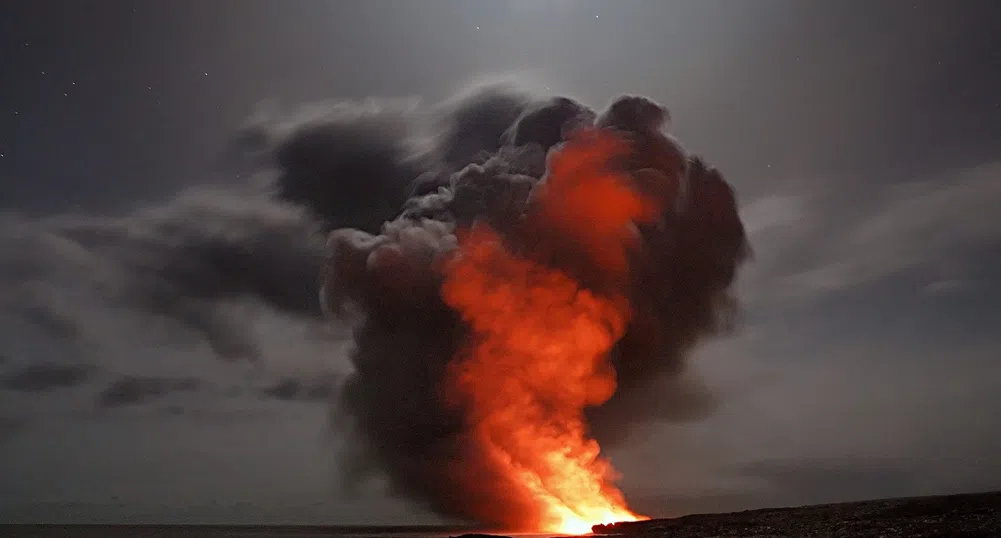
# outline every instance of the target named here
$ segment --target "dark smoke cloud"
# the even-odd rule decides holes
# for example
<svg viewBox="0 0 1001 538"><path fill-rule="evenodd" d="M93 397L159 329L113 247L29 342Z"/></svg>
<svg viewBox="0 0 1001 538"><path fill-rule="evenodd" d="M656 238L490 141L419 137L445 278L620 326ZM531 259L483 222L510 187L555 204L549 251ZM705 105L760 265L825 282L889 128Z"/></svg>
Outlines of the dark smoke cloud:
<svg viewBox="0 0 1001 538"><path fill-rule="evenodd" d="M163 203L115 217L70 215L36 218L0 213L0 279L6 291L0 295L0 354L9 359L0 366L0 377L9 390L36 391L88 381L74 368L59 364L80 364L118 374L138 375L188 368L143 363L140 357L154 353L174 356L208 356L228 361L260 361L267 348L281 347L267 341L271 332L255 326L261 315L306 333L323 320L317 281L324 260L324 231L335 225L371 227L398 211L416 174L409 160L411 139L402 106L361 107L344 103L322 113L314 109L280 123L255 119L240 137L240 147L260 151L275 164L259 174L257 184L211 189L193 188ZM117 389L101 402L117 406ZM319 350L324 336L309 344Z"/></svg>
<svg viewBox="0 0 1001 538"><path fill-rule="evenodd" d="M471 162L489 155L500 148L503 135L525 111L539 101L539 97L510 84L496 83L470 89L438 107L438 118L432 121L432 135L437 138L431 149L442 165L453 170L462 168Z"/></svg>
<svg viewBox="0 0 1001 538"><path fill-rule="evenodd" d="M275 348L236 304L253 303L273 321L309 328L323 321L323 313L343 315L354 324L352 370L335 396L333 423L345 439L344 478L352 486L383 472L396 492L448 516L473 517L488 498L503 510L504 495L479 465L462 452L463 418L443 409L437 390L445 367L466 335L458 316L441 302L436 262L456 247L455 229L483 220L511 239L517 238L530 195L546 173L547 154L577 127L594 125L623 132L636 149L630 166L640 187L674 202L657 224L640 229L645 245L633 285L638 314L613 356L622 388L608 404L591 412L591 424L601 443L614 443L643 421L697 418L711 409L711 398L698 386L678 382L686 352L702 338L724 328L734 303L727 291L746 246L731 191L718 172L660 132L669 115L663 107L639 97L620 98L601 114L570 98L535 95L504 83L476 88L434 108L385 99L305 107L293 114L258 115L241 133L237 146L268 166L254 185L216 190L194 189L160 205L118 217L68 216L40 219L0 215L0 276L6 292L0 296L3 377L10 387L51 386L60 375L26 375L15 370L25 364L100 364L112 350L136 364L142 348L122 349L124 340L151 350L206 346L217 359L262 361ZM98 398L102 407L129 405L187 390L183 375L125 373L118 363L104 369L119 377ZM278 376L261 397L310 401L330 395L335 384L310 384L295 376ZM310 353L326 354L333 346L300 341ZM31 346L19 335L37 335ZM540 241L552 234L536 229ZM655 397L668 386L672 394Z"/></svg>
<svg viewBox="0 0 1001 538"><path fill-rule="evenodd" d="M8 289L2 309L18 323L26 324L44 340L67 343L61 350L84 356L96 337L102 344L134 336L105 331L94 335L83 329L110 312L131 311L156 326L156 319L176 324L180 331L206 341L219 358L255 360L258 351L222 303L249 297L272 309L292 315L316 318L320 312L315 282L322 259L322 242L318 230L298 209L248 193L193 190L166 204L119 218L75 216L31 220L7 215L0 237L6 254L0 272ZM16 357L38 351L19 349L8 353ZM13 333L22 332L16 325L5 328Z"/></svg>
<svg viewBox="0 0 1001 538"><path fill-rule="evenodd" d="M273 113L261 113L244 128L237 148L259 155L262 161L276 172L268 184L276 198L306 208L310 215L320 220L325 228L350 227L376 232L383 222L393 218L407 198L411 183L427 167L428 157L418 142L416 127L422 122L412 105L401 101L372 99L364 102L345 102L307 107L287 117Z"/></svg>
<svg viewBox="0 0 1001 538"><path fill-rule="evenodd" d="M452 135L440 139L447 147L437 150L443 160L417 179L399 217L374 234L355 229L336 229L328 239L329 258L324 271L323 296L328 313L360 312L352 361L355 368L340 396L339 426L350 428L356 440L348 447L346 477L359 483L376 471L386 472L394 491L426 503L441 514L503 524L508 502L500 479L466 447L462 413L445 408L439 395L444 371L462 343L467 329L439 297L439 264L457 245L456 230L480 221L488 223L516 245L546 254L544 261L577 276L581 281L598 283L603 277L574 251L581 249L554 230L525 224L532 191L545 182L547 154L577 128L591 125L620 132L634 148L628 167L640 188L668 202L659 222L639 229L645 246L634 267L632 298L637 315L611 357L619 376L619 391L608 403L588 413L593 433L605 447L623 440L636 425L652 420L681 420L702 417L712 409L712 398L700 385L679 383L686 355L701 339L727 329L736 308L729 291L737 268L748 252L744 228L737 214L734 192L718 171L661 132L670 117L665 108L643 97L619 97L600 115L569 98L522 100L501 98L488 92L466 103L492 121L455 123L455 129L483 127L463 137ZM458 154L471 161L456 167ZM517 107L520 111L507 115L497 112ZM655 396L667 386L672 394Z"/></svg>
<svg viewBox="0 0 1001 538"><path fill-rule="evenodd" d="M437 107L419 109L410 101L385 99L304 106L290 114L257 114L241 131L234 148L250 155L253 166L265 166L249 185L210 189L194 188L160 204L116 216L66 215L38 218L0 213L0 284L0 379L7 390L34 392L92 382L105 375L139 379L197 374L197 364L156 364L141 357L154 353L167 356L165 362L211 357L227 361L281 362L287 354L320 356L331 350L330 335L316 329L322 321L318 279L324 259L324 236L329 229L346 226L373 231L398 214L419 177L447 176L476 155L485 156L495 151L506 128L536 98L507 84L484 86ZM303 381L296 389L276 371L272 396L317 401L333 390L328 384ZM147 394L144 390L124 390L120 387L159 387L124 380L109 394ZM301 339L289 346L273 336L275 323L285 331L281 337ZM105 403L117 404L119 400L110 395Z"/></svg>

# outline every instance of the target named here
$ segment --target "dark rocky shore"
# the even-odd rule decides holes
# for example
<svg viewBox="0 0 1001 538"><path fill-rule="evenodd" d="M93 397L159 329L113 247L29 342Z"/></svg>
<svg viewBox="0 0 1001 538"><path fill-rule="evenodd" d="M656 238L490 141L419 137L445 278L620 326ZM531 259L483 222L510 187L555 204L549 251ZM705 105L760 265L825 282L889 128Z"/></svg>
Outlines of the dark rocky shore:
<svg viewBox="0 0 1001 538"><path fill-rule="evenodd" d="M1001 492L882 500L714 514L703 514L633 523L622 523L594 528L595 538L913 538L1001 538ZM140 537L163 538L331 538L504 538L494 534L463 534L463 529L440 527L378 527L284 526L112 525L4 525L0 521L0 537L63 538L129 538Z"/></svg>
<svg viewBox="0 0 1001 538"><path fill-rule="evenodd" d="M672 519L661 519L594 527L594 534L627 538L884 538L896 537L917 538L1001 538L1001 492L882 500L774 509L765 509L731 513L691 515Z"/></svg>

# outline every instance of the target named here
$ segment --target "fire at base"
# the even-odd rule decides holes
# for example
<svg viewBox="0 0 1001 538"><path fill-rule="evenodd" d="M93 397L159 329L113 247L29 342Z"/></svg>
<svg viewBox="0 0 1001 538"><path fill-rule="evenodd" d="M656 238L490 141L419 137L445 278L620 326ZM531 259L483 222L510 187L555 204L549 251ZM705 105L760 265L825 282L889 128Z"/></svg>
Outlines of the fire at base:
<svg viewBox="0 0 1001 538"><path fill-rule="evenodd" d="M340 459L345 487L362 486L368 478L388 478L389 492L410 498L438 514L510 531L586 534L594 524L640 519L617 486L617 474L603 452L648 421L694 419L711 409L713 397L697 390L666 394L657 382L682 373L688 352L702 339L726 329L737 304L729 292L737 269L749 251L733 192L720 173L664 133L668 110L643 97L622 96L599 114L570 99L524 100L505 92L488 91L463 99L447 119L452 122L416 176L409 166L398 174L411 179L411 194L398 216L377 230L335 229L328 238L329 257L323 273L321 297L328 314L355 321L351 371L335 407L338 432L346 441ZM355 177L359 160L340 161L337 144L287 179L312 185L317 168ZM300 141L308 149L331 134L323 129Z"/></svg>
<svg viewBox="0 0 1001 538"><path fill-rule="evenodd" d="M562 534L589 534L593 525L642 519L629 509L622 493L613 485L616 475L609 461L601 457L598 442L588 436L583 410L606 402L616 391L616 374L608 359L608 353L624 333L631 315L627 295L616 289L628 267L628 248L636 236L629 230L638 221L650 221L657 208L631 184L631 178L612 169L610 162L628 152L624 143L608 132L589 131L580 133L552 156L550 173L533 199L528 219L544 219L550 228L561 230L603 274L605 293L589 290L571 275L513 252L502 238L483 223L460 235L458 252L446 266L442 294L447 304L459 311L470 328L469 343L451 365L445 381L446 397L464 408L467 425L490 466L508 479L536 512L511 516L518 527Z"/></svg>
<svg viewBox="0 0 1001 538"><path fill-rule="evenodd" d="M602 404L615 392L615 373L605 361L608 351L623 332L629 311L623 301L601 297L580 288L578 283L562 273L517 257L505 248L499 236L484 228L472 231L461 243L461 253L450 266L443 291L447 302L462 312L472 327L472 342L452 368L446 383L453 397L468 408L469 426L491 465L522 491L516 492L537 506L538 513L521 515L532 520L515 522L518 527L556 533L577 534L588 533L594 524L637 520L637 516L629 511L621 493L611 485L614 474L609 462L600 457L598 442L588 438L583 418L584 407Z"/></svg>

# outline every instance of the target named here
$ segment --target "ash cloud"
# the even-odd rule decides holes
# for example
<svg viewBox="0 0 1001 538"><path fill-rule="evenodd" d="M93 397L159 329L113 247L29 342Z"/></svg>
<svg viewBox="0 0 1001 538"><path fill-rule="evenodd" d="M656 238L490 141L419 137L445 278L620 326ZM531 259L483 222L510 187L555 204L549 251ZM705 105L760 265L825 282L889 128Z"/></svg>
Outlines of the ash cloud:
<svg viewBox="0 0 1001 538"><path fill-rule="evenodd" d="M330 228L343 225L373 230L397 213L426 160L412 132L425 121L404 101L370 101L305 106L289 115L256 114L240 132L233 147L248 156L257 172L248 184L185 190L167 201L117 216L70 214L30 218L16 213L0 214L0 244L6 254L0 262L0 277L7 291L0 300L0 328L6 362L0 374L10 378L21 363L83 363L121 375L150 376L139 360L122 357L148 355L153 348L166 355L196 354L226 361L260 361L276 347L256 324L262 316L288 326L288 332L310 333L323 320L317 282L324 259L324 236ZM326 343L319 337L312 343L317 355Z"/></svg>
<svg viewBox="0 0 1001 538"><path fill-rule="evenodd" d="M700 340L730 328L737 306L729 291L739 265L749 252L743 225L737 215L734 191L718 171L663 132L670 114L660 105L640 96L623 96L600 114L566 97L525 102L508 126L487 122L483 131L461 139L479 143L481 150L442 148L436 154L470 156L471 162L446 176L440 171L455 168L454 160L436 164L418 179L398 218L385 224L378 235L355 229L338 229L330 233L322 294L328 314L357 313L351 373L338 400L337 425L352 432L345 469L348 485L359 485L374 474L385 472L394 491L422 502L441 514L496 524L507 524L504 514L518 510L487 462L478 461L476 450L470 450L462 412L444 406L440 394L444 371L465 340L468 329L440 297L440 264L457 246L456 230L485 221L523 252L546 252L543 261L596 285L604 278L582 255L583 247L557 230L528 221L532 193L545 182L549 154L577 128L590 126L617 131L631 143L631 158L624 165L632 174L638 188L666 202L657 223L638 228L643 245L629 279L636 317L611 357L619 378L619 391L609 402L588 412L593 435L607 448L625 439L635 426L654 420L698 419L712 410L712 398L701 385L679 383L687 354ZM664 386L672 387L664 405L649 405ZM447 145L459 137L444 137Z"/></svg>
<svg viewBox="0 0 1001 538"><path fill-rule="evenodd" d="M15 379L23 363L81 364L110 373L114 381L100 392L98 407L125 406L188 389L169 380L194 380L197 367L182 362L183 356L272 364L291 354L336 354L329 340L307 336L329 316L354 326L349 373L338 388L281 374L258 395L270 399L314 401L333 395L332 427L344 438L343 479L349 488L385 474L393 491L449 517L478 518L484 503L504 500L477 462L464 459L462 417L444 409L437 390L445 367L467 335L458 315L441 302L437 262L457 246L456 229L483 221L512 240L526 240L522 224L530 195L546 175L547 155L581 125L616 130L628 137L635 152L628 166L641 189L673 201L656 224L639 229L644 244L632 286L637 315L612 355L621 387L615 398L589 414L592 432L605 447L622 441L635 426L651 420L692 420L712 411L712 398L700 385L679 381L687 352L703 338L725 329L735 307L728 289L747 247L731 189L718 172L662 132L670 115L662 105L631 95L598 112L570 98L536 95L505 83L476 88L438 106L424 107L406 101L374 100L307 106L291 114L259 114L241 131L236 146L267 168L250 185L188 190L167 202L115 217L72 215L38 218L2 214L0 276L8 292L0 299L3 379ZM536 239L573 251L543 228L533 232ZM162 361L138 359L154 351ZM288 329L276 340L274 325ZM666 385L672 393L654 398Z"/></svg>
<svg viewBox="0 0 1001 538"><path fill-rule="evenodd" d="M324 355L330 348L330 335L316 329L324 324L317 282L324 259L324 236L332 226L374 227L399 211L421 158L408 131L414 124L405 105L369 102L305 107L290 119L253 118L241 132L236 145L262 167L248 184L186 190L169 200L117 216L73 214L33 217L12 213L0 214L0 278L6 291L0 298L0 389L33 392L110 377L137 379L203 375L205 359L276 366L263 375L281 378L283 361ZM149 394L147 382L138 390L111 390L98 407L116 406L123 401L117 394ZM96 376L77 375L77 365Z"/></svg>
<svg viewBox="0 0 1001 538"><path fill-rule="evenodd" d="M8 292L2 302L9 342L6 354L21 362L87 360L92 351L135 336L115 333L123 328L99 324L106 318L130 313L138 324L146 323L147 336L152 340L161 329L174 332L164 336L174 344L188 345L191 339L208 343L217 358L255 360L256 345L245 337L238 321L223 307L226 301L249 297L274 310L294 316L318 317L320 311L314 284L322 259L322 240L297 209L263 199L226 192L192 190L164 205L117 218L66 216L38 219L6 215L0 239L7 254L0 268ZM54 358L35 357L46 354L62 355ZM26 341L28 335L37 335L34 342Z"/></svg>
<svg viewBox="0 0 1001 538"><path fill-rule="evenodd" d="M371 99L363 102L344 102L307 106L288 114L261 110L242 130L234 149L257 156L258 163L273 170L267 186L275 198L303 208L326 228L351 227L376 232L383 222L394 217L405 200L411 183L427 166L429 159L417 142L416 129L423 122L412 104L403 101Z"/></svg>

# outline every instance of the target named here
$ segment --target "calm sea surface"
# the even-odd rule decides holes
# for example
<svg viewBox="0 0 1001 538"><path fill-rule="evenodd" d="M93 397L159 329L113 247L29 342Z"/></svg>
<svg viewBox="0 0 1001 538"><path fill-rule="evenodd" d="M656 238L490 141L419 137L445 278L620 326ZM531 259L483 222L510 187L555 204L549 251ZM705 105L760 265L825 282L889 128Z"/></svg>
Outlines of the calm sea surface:
<svg viewBox="0 0 1001 538"><path fill-rule="evenodd" d="M440 527L316 526L254 526L148 525L0 525L0 536L14 538L28 537L49 538L122 538L129 537L156 538L303 538L324 537L347 538L447 538L469 533L482 532L466 528ZM552 538L552 535L517 534L517 538Z"/></svg>

